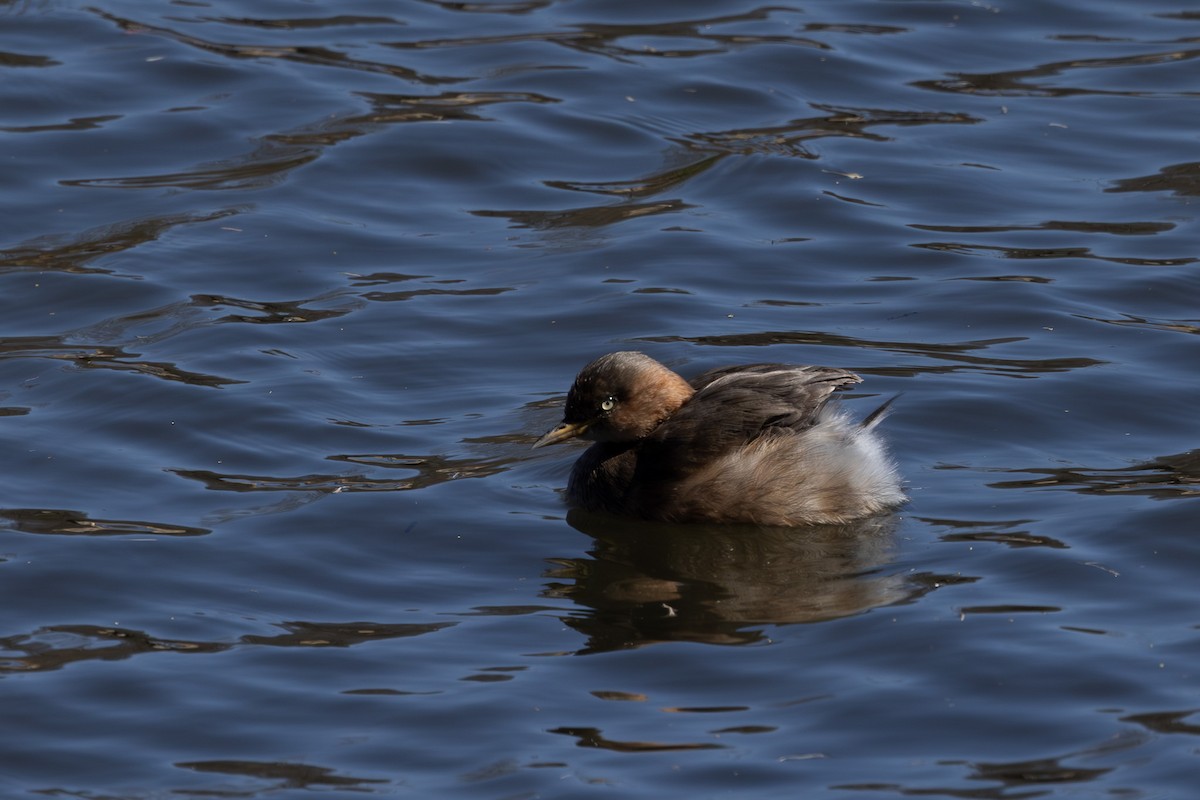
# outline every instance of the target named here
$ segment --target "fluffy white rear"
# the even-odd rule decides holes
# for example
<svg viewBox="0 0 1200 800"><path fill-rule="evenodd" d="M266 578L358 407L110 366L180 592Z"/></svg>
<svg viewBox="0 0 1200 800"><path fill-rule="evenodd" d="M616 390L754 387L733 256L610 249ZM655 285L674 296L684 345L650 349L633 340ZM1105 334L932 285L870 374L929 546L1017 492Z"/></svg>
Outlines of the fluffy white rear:
<svg viewBox="0 0 1200 800"><path fill-rule="evenodd" d="M765 436L720 458L692 477L676 498L685 509L734 508L760 524L783 525L838 523L890 509L905 501L897 471L874 427L882 417L873 418L866 427L852 421L845 412L831 405L821 410L815 425L807 430Z"/></svg>

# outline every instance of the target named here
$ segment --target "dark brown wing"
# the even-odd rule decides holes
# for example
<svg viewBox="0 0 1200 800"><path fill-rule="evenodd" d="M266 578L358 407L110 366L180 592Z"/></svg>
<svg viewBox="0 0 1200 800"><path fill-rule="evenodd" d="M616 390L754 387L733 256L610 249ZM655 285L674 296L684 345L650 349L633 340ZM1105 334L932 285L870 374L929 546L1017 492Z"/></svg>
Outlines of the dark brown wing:
<svg viewBox="0 0 1200 800"><path fill-rule="evenodd" d="M784 371L792 371L800 373L799 378L803 383L823 377L844 380L846 384L860 382L861 378L851 372L836 368L778 363L757 363L744 365L735 365L710 369L690 379L689 383L698 391L717 379L729 375L744 373L749 374L760 374Z"/></svg>
<svg viewBox="0 0 1200 800"><path fill-rule="evenodd" d="M861 378L846 370L823 367L774 364L755 364L746 366L719 368L704 373L691 381L698 391L688 402L657 428L640 445L635 482L644 485L682 480L715 459L761 436L807 429L815 423L818 414L836 388L860 382Z"/></svg>

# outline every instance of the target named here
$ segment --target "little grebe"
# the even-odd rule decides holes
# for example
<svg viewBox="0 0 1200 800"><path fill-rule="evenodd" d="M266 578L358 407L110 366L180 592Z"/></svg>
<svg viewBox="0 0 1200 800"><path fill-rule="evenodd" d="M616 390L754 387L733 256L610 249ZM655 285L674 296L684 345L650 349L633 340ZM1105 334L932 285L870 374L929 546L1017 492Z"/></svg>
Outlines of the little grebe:
<svg viewBox="0 0 1200 800"><path fill-rule="evenodd" d="M712 369L688 381L658 362L639 352L617 352L597 358L579 373L567 396L563 422L538 439L535 448L578 437L595 442L575 463L568 486L569 500L589 510L670 522L750 523L777 526L841 523L892 509L905 501L897 472L874 429L885 415L891 399L858 424L828 400L836 389L862 381L856 374L837 368L775 364L756 364Z"/></svg>

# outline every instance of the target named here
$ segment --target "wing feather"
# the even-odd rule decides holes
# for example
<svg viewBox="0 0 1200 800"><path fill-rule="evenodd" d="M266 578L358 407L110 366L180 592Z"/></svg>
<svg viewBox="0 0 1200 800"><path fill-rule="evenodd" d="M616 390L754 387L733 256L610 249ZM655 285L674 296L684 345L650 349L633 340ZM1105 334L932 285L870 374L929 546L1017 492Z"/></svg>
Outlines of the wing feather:
<svg viewBox="0 0 1200 800"><path fill-rule="evenodd" d="M634 482L646 486L679 480L722 456L759 438L810 428L836 389L862 381L855 373L835 368L778 364L754 364L743 366L719 368L700 374L690 382L698 391L690 400L657 428L641 445Z"/></svg>

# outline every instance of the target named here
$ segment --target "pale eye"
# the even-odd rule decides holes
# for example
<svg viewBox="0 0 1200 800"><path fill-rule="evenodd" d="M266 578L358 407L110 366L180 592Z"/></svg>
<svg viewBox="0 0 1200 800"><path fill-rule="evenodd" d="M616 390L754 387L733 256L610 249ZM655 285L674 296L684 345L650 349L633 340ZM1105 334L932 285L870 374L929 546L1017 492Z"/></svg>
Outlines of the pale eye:
<svg viewBox="0 0 1200 800"><path fill-rule="evenodd" d="M614 398L608 396L600 405L601 410L606 412L612 410L615 406L616 402Z"/></svg>

